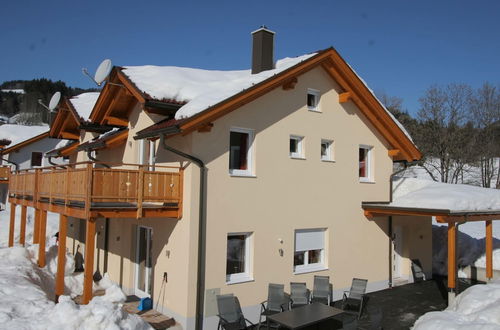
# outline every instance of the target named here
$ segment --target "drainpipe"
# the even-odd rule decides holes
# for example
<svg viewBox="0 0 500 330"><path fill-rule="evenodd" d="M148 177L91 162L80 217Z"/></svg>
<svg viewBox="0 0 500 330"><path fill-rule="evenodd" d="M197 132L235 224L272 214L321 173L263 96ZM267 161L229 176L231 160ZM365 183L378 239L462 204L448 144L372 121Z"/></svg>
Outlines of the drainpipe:
<svg viewBox="0 0 500 330"><path fill-rule="evenodd" d="M96 163L98 163L107 168L110 168L110 166L104 163L99 163L99 160L94 157L91 155L92 151L91 149L87 149L86 152L87 150L87 155L89 159Z"/></svg>
<svg viewBox="0 0 500 330"><path fill-rule="evenodd" d="M206 246L206 197L205 186L206 182L207 170L203 161L193 156L169 146L165 142L165 138L164 134L160 134L160 144L164 149L193 162L200 168L200 191L199 214L198 252L198 258L197 263L198 267L197 282L196 313L195 330L203 330L204 308L205 274Z"/></svg>
<svg viewBox="0 0 500 330"><path fill-rule="evenodd" d="M49 156L48 159L49 164L53 165L54 166L59 167L63 169L66 169L66 166L61 165L53 162L52 160L53 156Z"/></svg>
<svg viewBox="0 0 500 330"><path fill-rule="evenodd" d="M0 159L15 166L15 170L18 171L19 169L19 164L15 162L8 160L2 157Z"/></svg>

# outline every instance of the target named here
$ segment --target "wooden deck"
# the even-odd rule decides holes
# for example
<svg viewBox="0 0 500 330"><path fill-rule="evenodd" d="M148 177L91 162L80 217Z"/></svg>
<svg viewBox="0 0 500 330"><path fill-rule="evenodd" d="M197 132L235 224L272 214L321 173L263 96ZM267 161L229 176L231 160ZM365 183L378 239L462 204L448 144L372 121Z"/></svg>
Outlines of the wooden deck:
<svg viewBox="0 0 500 330"><path fill-rule="evenodd" d="M10 174L9 191L9 201L12 203L58 213L69 216L87 219L93 217L163 217L182 218L182 198L183 170L177 167L157 166L153 169L146 165L97 163L84 162L52 167L15 171Z"/></svg>

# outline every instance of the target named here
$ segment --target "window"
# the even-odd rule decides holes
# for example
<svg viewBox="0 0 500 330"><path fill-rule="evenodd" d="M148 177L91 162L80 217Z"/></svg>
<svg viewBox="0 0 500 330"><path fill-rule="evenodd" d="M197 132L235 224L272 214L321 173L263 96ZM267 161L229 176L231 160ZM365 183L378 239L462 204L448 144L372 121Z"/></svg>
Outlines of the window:
<svg viewBox="0 0 500 330"><path fill-rule="evenodd" d="M360 181L370 181L372 180L371 173L371 155L372 147L370 146L365 146L361 145L359 148L359 175Z"/></svg>
<svg viewBox="0 0 500 330"><path fill-rule="evenodd" d="M318 90L312 89L308 89L307 94L307 104L308 110L312 111L316 111L318 112L320 111L319 104L320 97L320 93Z"/></svg>
<svg viewBox="0 0 500 330"><path fill-rule="evenodd" d="M42 166L42 160L43 154L40 152L32 152L31 157L31 166Z"/></svg>
<svg viewBox="0 0 500 330"><path fill-rule="evenodd" d="M247 176L252 175L252 171L251 166L252 162L251 155L252 157L253 131L245 129L231 129L230 134L229 166L229 171L231 175L238 175Z"/></svg>
<svg viewBox="0 0 500 330"><path fill-rule="evenodd" d="M303 147L303 137L299 136L292 136L294 135L290 136L289 145L289 153L290 157L295 158L304 158Z"/></svg>
<svg viewBox="0 0 500 330"><path fill-rule="evenodd" d="M333 159L333 150L332 152L333 141L331 140L326 140L322 139L321 142L321 160L326 161L332 161Z"/></svg>
<svg viewBox="0 0 500 330"><path fill-rule="evenodd" d="M294 264L294 272L297 273L309 272L313 271L322 270L326 268L324 260L325 259L324 254L325 229L303 229L295 231L295 241Z"/></svg>
<svg viewBox="0 0 500 330"><path fill-rule="evenodd" d="M226 283L235 283L252 280L250 269L250 245L251 233L238 233L236 234L228 234L227 239L227 251L226 274Z"/></svg>

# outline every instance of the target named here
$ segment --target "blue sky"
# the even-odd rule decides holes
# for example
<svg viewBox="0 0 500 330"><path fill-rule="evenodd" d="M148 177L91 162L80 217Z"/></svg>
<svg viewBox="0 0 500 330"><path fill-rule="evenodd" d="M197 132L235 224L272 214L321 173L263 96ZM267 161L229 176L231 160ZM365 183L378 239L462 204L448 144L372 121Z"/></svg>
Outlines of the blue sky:
<svg viewBox="0 0 500 330"><path fill-rule="evenodd" d="M500 85L500 0L439 0L315 1L236 1L171 1L128 1L33 1L19 0L2 2L0 14L0 81L46 77L55 80L63 80L72 86L93 87L90 81L81 74L81 67L87 67L92 73L103 58L111 58L116 65L137 65L148 64L186 66L210 69L239 69L250 68L251 32L264 24L276 33L276 58L294 56L334 46L374 90L403 98L405 107L413 114L419 107L418 99L431 84L466 83L478 88L485 81Z"/></svg>

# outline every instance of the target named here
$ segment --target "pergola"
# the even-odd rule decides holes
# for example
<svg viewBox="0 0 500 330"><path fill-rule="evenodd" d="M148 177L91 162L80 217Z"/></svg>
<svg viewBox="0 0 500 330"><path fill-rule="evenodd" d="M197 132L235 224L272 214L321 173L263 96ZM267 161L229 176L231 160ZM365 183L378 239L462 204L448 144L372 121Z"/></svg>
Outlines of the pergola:
<svg viewBox="0 0 500 330"><path fill-rule="evenodd" d="M448 278L449 304L455 298L457 291L456 285L457 279L457 235L458 225L473 221L485 221L486 276L489 281L493 276L493 234L492 221L500 220L500 190L461 185L438 183L433 182L423 187L417 187L413 192L411 180L404 188L405 192L400 196L395 196L393 202L382 203L378 202L366 203L362 205L367 218L374 219L381 217L394 216L416 216L435 217L438 223L446 223L448 227L447 231L448 235L447 241L448 251ZM481 206L486 204L490 207L483 209L479 207L472 209L461 209L465 206L477 205ZM431 195L427 198L421 198L426 194ZM451 206L448 208L441 208L445 205ZM447 201L439 200L439 196ZM466 202L462 200L468 195Z"/></svg>

